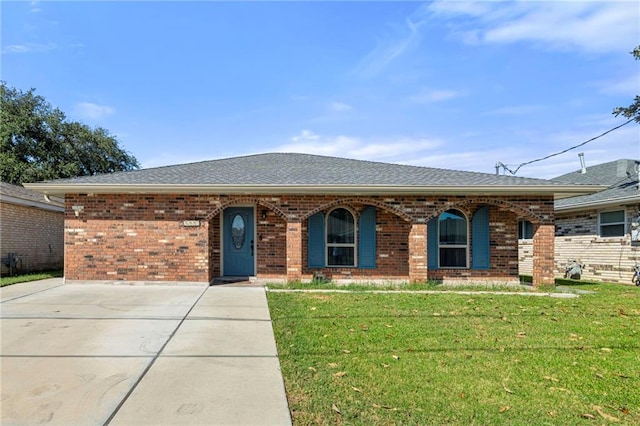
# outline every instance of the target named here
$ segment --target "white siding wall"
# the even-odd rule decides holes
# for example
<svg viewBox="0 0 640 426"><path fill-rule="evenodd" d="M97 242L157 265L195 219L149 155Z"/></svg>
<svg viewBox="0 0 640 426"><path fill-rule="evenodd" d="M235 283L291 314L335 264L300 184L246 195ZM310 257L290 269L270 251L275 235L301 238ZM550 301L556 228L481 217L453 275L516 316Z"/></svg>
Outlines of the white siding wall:
<svg viewBox="0 0 640 426"><path fill-rule="evenodd" d="M521 239L518 241L519 249L519 275L532 275L533 267L533 239Z"/></svg>
<svg viewBox="0 0 640 426"><path fill-rule="evenodd" d="M640 243L631 243L631 220L638 216L638 206L622 206L616 209L626 209L627 232L624 237L602 238L598 236L598 218L599 210L593 210L570 213L556 213L555 263L556 277L563 277L565 266L568 260L573 259L585 265L581 279L587 280L602 281L630 284L634 266L636 259L640 264ZM520 240L520 274L530 274L532 258L532 250L530 240Z"/></svg>

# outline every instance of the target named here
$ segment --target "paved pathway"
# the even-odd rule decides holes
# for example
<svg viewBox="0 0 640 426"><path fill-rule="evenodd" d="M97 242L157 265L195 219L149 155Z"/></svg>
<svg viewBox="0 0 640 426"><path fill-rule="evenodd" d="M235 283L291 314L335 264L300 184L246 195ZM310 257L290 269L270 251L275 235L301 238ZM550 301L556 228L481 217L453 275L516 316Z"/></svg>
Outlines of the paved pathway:
<svg viewBox="0 0 640 426"><path fill-rule="evenodd" d="M1 353L2 395L0 399L1 421L3 425L52 424L173 425L291 425L264 288L258 287L216 287L173 285L63 285L61 280L55 279L1 288Z"/></svg>

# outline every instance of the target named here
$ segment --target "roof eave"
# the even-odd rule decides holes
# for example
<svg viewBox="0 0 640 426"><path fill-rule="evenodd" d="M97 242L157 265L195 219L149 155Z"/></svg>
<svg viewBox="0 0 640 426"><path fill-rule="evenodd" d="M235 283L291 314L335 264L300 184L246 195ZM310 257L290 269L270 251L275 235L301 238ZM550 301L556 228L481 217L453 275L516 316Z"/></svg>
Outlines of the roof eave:
<svg viewBox="0 0 640 426"><path fill-rule="evenodd" d="M1 201L11 204L18 205L26 207L34 207L46 210L58 212L64 212L64 204L62 200L52 200L48 203L44 197L43 198L42 203L34 200L6 195L2 195L0 198Z"/></svg>
<svg viewBox="0 0 640 426"><path fill-rule="evenodd" d="M365 195L418 195L434 194L470 195L553 195L557 198L589 194L602 190L607 187L591 185L473 185L466 186L452 185L297 185L227 185L189 184L185 185L175 184L170 185L160 184L118 184L48 183L24 183L25 188L51 195L60 195L76 193L106 194L111 193L162 193L191 194L298 194L307 195L329 194L344 195L350 194Z"/></svg>
<svg viewBox="0 0 640 426"><path fill-rule="evenodd" d="M589 209L595 209L636 203L640 203L640 193L631 196L614 198L605 200L601 200L576 204L573 204L565 206L556 207L553 209L557 212L568 212L584 210Z"/></svg>

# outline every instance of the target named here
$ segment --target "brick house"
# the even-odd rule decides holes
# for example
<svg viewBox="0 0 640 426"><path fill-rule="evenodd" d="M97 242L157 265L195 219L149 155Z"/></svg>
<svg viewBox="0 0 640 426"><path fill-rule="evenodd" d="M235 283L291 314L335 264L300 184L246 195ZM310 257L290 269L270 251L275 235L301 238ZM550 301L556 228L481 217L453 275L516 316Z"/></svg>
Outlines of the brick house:
<svg viewBox="0 0 640 426"><path fill-rule="evenodd" d="M64 199L52 197L47 202L42 194L26 189L21 186L0 182L0 267L2 276L26 272L59 269L63 267L64 241Z"/></svg>
<svg viewBox="0 0 640 426"><path fill-rule="evenodd" d="M319 275L336 280L398 281L451 280L504 282L518 280L517 220L525 219L533 223L533 275L535 284L553 284L554 197L594 192L593 187L533 179L299 154L274 153L231 158L95 176L28 184L29 189L65 197L65 280L99 280L209 282L218 277L245 276L271 280L309 280Z"/></svg>
<svg viewBox="0 0 640 426"><path fill-rule="evenodd" d="M565 267L570 259L584 265L580 278L590 280L626 283L630 285L635 263L640 261L640 239L638 223L640 222L640 192L638 173L640 162L628 159L619 160L596 165L560 176L551 180L565 184L604 185L604 189L595 193L560 199L555 201L555 274L560 277L564 275ZM531 249L532 241L525 238L521 242L521 270L529 269L532 262ZM527 237L527 224L521 224L520 237Z"/></svg>

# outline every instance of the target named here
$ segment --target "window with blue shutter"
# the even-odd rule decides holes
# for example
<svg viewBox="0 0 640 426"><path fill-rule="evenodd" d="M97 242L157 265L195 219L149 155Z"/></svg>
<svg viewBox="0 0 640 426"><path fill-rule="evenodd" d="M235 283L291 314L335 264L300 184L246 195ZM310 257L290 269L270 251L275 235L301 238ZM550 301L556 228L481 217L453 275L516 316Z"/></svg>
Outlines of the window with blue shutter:
<svg viewBox="0 0 640 426"><path fill-rule="evenodd" d="M325 220L322 212L319 212L308 218L308 266L311 268L321 268L325 266L325 256L324 252L325 248Z"/></svg>
<svg viewBox="0 0 640 426"><path fill-rule="evenodd" d="M338 207L328 213L326 223L326 266L331 267L352 267L356 266L357 255L356 252L356 224L354 215L349 209Z"/></svg>
<svg viewBox="0 0 640 426"><path fill-rule="evenodd" d="M368 206L362 212L360 216L359 223L358 254L358 266L361 268L376 268L376 210L374 207Z"/></svg>
<svg viewBox="0 0 640 426"><path fill-rule="evenodd" d="M477 210L472 219L472 269L489 269L490 265L490 250L489 227L489 210L487 206L483 206Z"/></svg>
<svg viewBox="0 0 640 426"><path fill-rule="evenodd" d="M461 211L456 209L449 209L440 215L438 223L438 242L439 246L438 257L438 264L440 268L468 268L468 221L465 214Z"/></svg>
<svg viewBox="0 0 640 426"><path fill-rule="evenodd" d="M438 218L436 217L428 221L427 226L427 257L428 269L438 269Z"/></svg>

